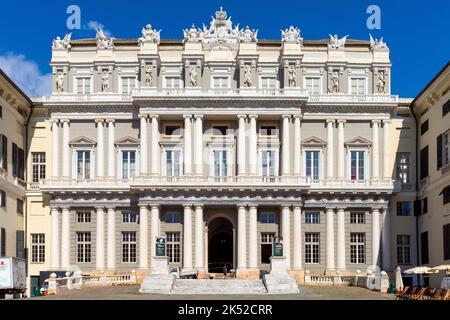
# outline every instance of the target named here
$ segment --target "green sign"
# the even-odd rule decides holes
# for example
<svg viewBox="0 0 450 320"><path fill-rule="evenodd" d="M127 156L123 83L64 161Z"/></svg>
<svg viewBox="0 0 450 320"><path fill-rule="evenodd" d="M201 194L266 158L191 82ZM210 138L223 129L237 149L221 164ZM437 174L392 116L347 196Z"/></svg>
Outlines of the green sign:
<svg viewBox="0 0 450 320"><path fill-rule="evenodd" d="M281 243L274 243L273 246L273 256L278 257L284 256L283 255L283 244Z"/></svg>
<svg viewBox="0 0 450 320"><path fill-rule="evenodd" d="M166 244L165 237L156 237L156 241L155 246L156 246L155 250L156 252L156 256L161 257L166 256Z"/></svg>

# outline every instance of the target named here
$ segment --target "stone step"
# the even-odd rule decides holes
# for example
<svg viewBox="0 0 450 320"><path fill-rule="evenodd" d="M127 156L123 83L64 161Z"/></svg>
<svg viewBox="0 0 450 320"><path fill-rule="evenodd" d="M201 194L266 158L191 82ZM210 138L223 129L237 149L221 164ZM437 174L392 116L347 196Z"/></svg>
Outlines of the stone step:
<svg viewBox="0 0 450 320"><path fill-rule="evenodd" d="M176 279L172 292L174 294L265 294L267 292L263 284L260 280L221 280L217 279L213 280L205 279L197 279L193 280L189 279Z"/></svg>
<svg viewBox="0 0 450 320"><path fill-rule="evenodd" d="M175 275L151 275L145 277L143 281L139 290L140 293L167 294L170 294L172 290L175 280Z"/></svg>

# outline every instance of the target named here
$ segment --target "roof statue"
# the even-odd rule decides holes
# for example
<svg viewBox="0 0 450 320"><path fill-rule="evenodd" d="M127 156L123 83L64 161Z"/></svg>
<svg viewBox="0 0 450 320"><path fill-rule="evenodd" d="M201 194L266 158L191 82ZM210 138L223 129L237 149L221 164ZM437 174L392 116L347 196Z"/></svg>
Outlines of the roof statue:
<svg viewBox="0 0 450 320"><path fill-rule="evenodd" d="M282 42L287 43L293 43L300 44L303 42L303 38L301 38L300 33L300 29L296 28L298 27L291 26L287 29L283 30L281 30L281 38Z"/></svg>
<svg viewBox="0 0 450 320"><path fill-rule="evenodd" d="M70 42L72 33L71 33L66 34L62 40L59 36L54 39L52 44L52 48L55 49L70 49L71 47Z"/></svg>
<svg viewBox="0 0 450 320"><path fill-rule="evenodd" d="M99 48L108 49L113 47L114 46L113 43L114 38L112 37L107 37L101 28L98 28L97 31L96 35L97 47Z"/></svg>
<svg viewBox="0 0 450 320"><path fill-rule="evenodd" d="M343 38L339 39L337 35L331 35L330 33L330 38L329 42L328 47L333 49L337 49L339 50L344 48L348 35L344 36Z"/></svg>
<svg viewBox="0 0 450 320"><path fill-rule="evenodd" d="M139 39L139 43L141 46L145 43L155 43L159 44L160 42L160 35L161 29L159 30L153 29L153 27L149 24L148 24L143 28L142 29L142 35Z"/></svg>

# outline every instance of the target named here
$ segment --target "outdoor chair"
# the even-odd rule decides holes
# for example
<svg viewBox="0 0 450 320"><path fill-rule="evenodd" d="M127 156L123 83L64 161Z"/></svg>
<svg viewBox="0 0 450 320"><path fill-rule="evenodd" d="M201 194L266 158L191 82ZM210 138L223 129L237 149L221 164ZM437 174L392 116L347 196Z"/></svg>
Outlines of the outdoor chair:
<svg viewBox="0 0 450 320"><path fill-rule="evenodd" d="M408 286L407 286L405 287L404 287L402 291L398 291L397 293L396 300L403 299L405 299L405 296L411 292L412 291L412 287Z"/></svg>
<svg viewBox="0 0 450 320"><path fill-rule="evenodd" d="M433 300L450 300L450 291L447 289L440 289L433 298Z"/></svg>
<svg viewBox="0 0 450 320"><path fill-rule="evenodd" d="M421 287L420 286L416 288L416 290L411 293L409 299L413 300L417 300L421 299L424 293L427 288Z"/></svg>
<svg viewBox="0 0 450 320"><path fill-rule="evenodd" d="M422 287L418 286L414 286L409 293L405 294L403 298L407 300L415 300L415 298L420 291L421 291Z"/></svg>
<svg viewBox="0 0 450 320"><path fill-rule="evenodd" d="M432 298L435 294L437 290L436 288L425 288L425 289L422 294L420 298L420 299L424 300L428 300L432 299Z"/></svg>

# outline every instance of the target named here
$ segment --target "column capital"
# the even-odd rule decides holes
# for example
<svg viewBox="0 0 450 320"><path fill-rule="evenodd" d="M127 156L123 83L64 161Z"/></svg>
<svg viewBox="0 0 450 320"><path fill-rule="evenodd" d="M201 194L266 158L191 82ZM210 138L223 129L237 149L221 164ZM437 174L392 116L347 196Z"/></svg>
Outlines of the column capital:
<svg viewBox="0 0 450 320"><path fill-rule="evenodd" d="M388 124L388 125L392 123L392 120L390 119L386 119L382 120L383 122L383 124Z"/></svg>
<svg viewBox="0 0 450 320"><path fill-rule="evenodd" d="M334 211L336 208L336 206L327 206L326 209L327 212L331 211L335 212Z"/></svg>
<svg viewBox="0 0 450 320"><path fill-rule="evenodd" d="M292 116L292 114L282 114L281 118L282 116L282 119L288 118L286 119L290 119Z"/></svg>
<svg viewBox="0 0 450 320"><path fill-rule="evenodd" d="M151 114L150 116L149 114L149 118L153 119L151 120L155 119L159 119L159 115L155 114Z"/></svg>
<svg viewBox="0 0 450 320"><path fill-rule="evenodd" d="M53 124L57 124L61 121L58 119L50 119L49 121Z"/></svg>
<svg viewBox="0 0 450 320"><path fill-rule="evenodd" d="M252 119L257 119L258 117L258 115L256 114L250 114L247 116L251 119L254 118Z"/></svg>
<svg viewBox="0 0 450 320"><path fill-rule="evenodd" d="M61 119L60 122L63 123L70 123L70 119L66 119L68 118L64 119Z"/></svg>
<svg viewBox="0 0 450 320"><path fill-rule="evenodd" d="M332 123L332 124L336 122L336 119L326 119L326 123L329 124L327 123Z"/></svg>
<svg viewBox="0 0 450 320"><path fill-rule="evenodd" d="M183 206L183 209L189 208L193 209L191 208L195 205L191 203L188 203L186 204L181 205Z"/></svg>
<svg viewBox="0 0 450 320"><path fill-rule="evenodd" d="M244 119L248 116L245 114L238 114L237 117L239 119L244 118Z"/></svg>
<svg viewBox="0 0 450 320"><path fill-rule="evenodd" d="M250 204L248 205L250 209L253 208L257 209L258 208L258 204Z"/></svg>
<svg viewBox="0 0 450 320"><path fill-rule="evenodd" d="M109 118L105 120L107 124L108 123L114 123L115 121L115 119L111 118Z"/></svg>
<svg viewBox="0 0 450 320"><path fill-rule="evenodd" d="M301 114L294 114L293 117L295 119L301 119L299 120L303 119L303 115Z"/></svg>
<svg viewBox="0 0 450 320"><path fill-rule="evenodd" d="M196 209L199 208L203 209L204 208L204 204L194 204L194 208Z"/></svg>
<svg viewBox="0 0 450 320"><path fill-rule="evenodd" d="M138 204L139 209L144 208L148 208L149 207L148 204Z"/></svg>
<svg viewBox="0 0 450 320"><path fill-rule="evenodd" d="M95 123L100 124L98 123L102 123L106 120L102 118L97 118L93 121L95 121Z"/></svg>
<svg viewBox="0 0 450 320"><path fill-rule="evenodd" d="M380 124L381 122L381 120L379 119L373 119L371 120L372 124Z"/></svg>
<svg viewBox="0 0 450 320"><path fill-rule="evenodd" d="M108 205L104 207L108 210L116 210L116 206L110 205Z"/></svg>
<svg viewBox="0 0 450 320"><path fill-rule="evenodd" d="M292 205L292 204L287 203L284 203L280 204L280 206L282 209L287 208L289 208L290 209Z"/></svg>
<svg viewBox="0 0 450 320"><path fill-rule="evenodd" d="M203 119L204 115L202 114L194 114L194 118L197 119Z"/></svg>
<svg viewBox="0 0 450 320"><path fill-rule="evenodd" d="M300 208L300 209L303 208L303 204L293 204L293 209Z"/></svg>
<svg viewBox="0 0 450 320"><path fill-rule="evenodd" d="M141 119L144 118L145 120L148 116L148 114L143 114L141 113L137 116Z"/></svg>
<svg viewBox="0 0 450 320"><path fill-rule="evenodd" d="M104 211L105 210L105 206L94 206L94 207L97 211L102 210Z"/></svg>
<svg viewBox="0 0 450 320"><path fill-rule="evenodd" d="M191 114L183 114L183 118L186 119L190 119L194 116Z"/></svg>
<svg viewBox="0 0 450 320"><path fill-rule="evenodd" d="M158 209L158 211L161 207L161 205L159 204L150 204L150 208L153 210L154 209Z"/></svg>
<svg viewBox="0 0 450 320"><path fill-rule="evenodd" d="M346 119L337 119L337 122L338 124L341 123L345 124L347 121Z"/></svg>
<svg viewBox="0 0 450 320"><path fill-rule="evenodd" d="M244 208L245 210L248 205L247 203L241 203L236 205L238 209Z"/></svg>
<svg viewBox="0 0 450 320"><path fill-rule="evenodd" d="M50 206L51 210L51 211L55 211L55 210L59 212L60 207L57 205L52 205Z"/></svg>
<svg viewBox="0 0 450 320"><path fill-rule="evenodd" d="M70 208L70 206L66 205L61 205L60 208L62 210L69 210Z"/></svg>

